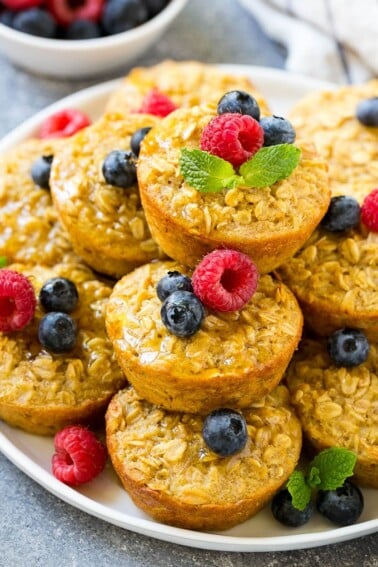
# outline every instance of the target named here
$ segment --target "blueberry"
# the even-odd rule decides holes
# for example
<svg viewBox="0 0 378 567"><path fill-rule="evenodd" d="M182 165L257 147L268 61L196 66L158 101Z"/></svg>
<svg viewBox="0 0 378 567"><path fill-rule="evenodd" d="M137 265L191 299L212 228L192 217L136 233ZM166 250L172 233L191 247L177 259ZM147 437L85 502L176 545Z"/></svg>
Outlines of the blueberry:
<svg viewBox="0 0 378 567"><path fill-rule="evenodd" d="M351 229L358 225L360 220L360 206L357 200L352 197L346 196L337 196L331 198L330 204L327 211L320 224L321 227L331 232L340 232Z"/></svg>
<svg viewBox="0 0 378 567"><path fill-rule="evenodd" d="M109 0L104 7L102 18L102 25L106 34L110 35L123 32L134 28L147 21L149 16L147 8L143 0Z"/></svg>
<svg viewBox="0 0 378 567"><path fill-rule="evenodd" d="M32 8L20 12L13 18L12 27L18 31L41 37L52 38L56 35L57 27L55 21L51 15L47 11L37 8Z"/></svg>
<svg viewBox="0 0 378 567"><path fill-rule="evenodd" d="M105 157L102 168L103 175L107 183L114 186L122 188L128 188L134 185L137 181L136 172L135 157L133 153L129 151L114 150Z"/></svg>
<svg viewBox="0 0 378 567"><path fill-rule="evenodd" d="M5 9L1 12L0 17L0 23L1 23L7 26L12 27L13 25L13 19L16 13L16 12L13 11L8 9Z"/></svg>
<svg viewBox="0 0 378 567"><path fill-rule="evenodd" d="M263 117L260 122L260 124L264 131L264 146L269 146L286 143L290 144L294 142L296 137L295 131L291 123L285 118L273 115L274 116Z"/></svg>
<svg viewBox="0 0 378 567"><path fill-rule="evenodd" d="M200 327L205 314L204 308L201 302L192 292L179 290L172 293L166 298L161 308L161 314L162 320L169 332L179 337L189 337L196 333Z"/></svg>
<svg viewBox="0 0 378 567"><path fill-rule="evenodd" d="M80 40L91 39L101 37L102 34L99 26L97 23L90 20L83 19L79 19L72 22L67 28L64 32L63 38L70 40Z"/></svg>
<svg viewBox="0 0 378 567"><path fill-rule="evenodd" d="M140 145L143 140L147 134L151 129L151 127L143 127L135 131L131 138L130 145L132 152L136 155L134 156L139 156L140 150Z"/></svg>
<svg viewBox="0 0 378 567"><path fill-rule="evenodd" d="M246 445L248 437L247 427L245 419L243 415L230 409L222 408L214 411L207 415L203 423L202 434L204 441L209 448L218 455L224 457L230 456L242 450Z"/></svg>
<svg viewBox="0 0 378 567"><path fill-rule="evenodd" d="M40 156L36 161L34 161L31 167L31 176L35 184L44 189L50 190L50 185L49 183L50 179L51 167L53 160L53 155Z"/></svg>
<svg viewBox="0 0 378 567"><path fill-rule="evenodd" d="M179 290L193 292L193 289L191 279L177 271L168 271L167 275L160 280L157 285L157 294L160 300L163 301L170 295L174 292Z"/></svg>
<svg viewBox="0 0 378 567"><path fill-rule="evenodd" d="M74 346L76 341L77 329L75 321L66 313L58 312L50 312L42 318L39 325L38 336L40 343L45 349L54 353L62 353L71 350Z"/></svg>
<svg viewBox="0 0 378 567"><path fill-rule="evenodd" d="M339 366L350 367L356 366L364 362L368 357L370 345L367 338L363 332L359 330L346 328L335 331L328 339L327 346L329 355L334 363Z"/></svg>
<svg viewBox="0 0 378 567"><path fill-rule="evenodd" d="M367 126L378 127L378 97L376 96L371 98L363 100L357 106L356 112L357 118L361 123Z"/></svg>
<svg viewBox="0 0 378 567"><path fill-rule="evenodd" d="M68 279L61 277L55 277L48 280L41 289L39 295L39 301L45 311L58 311L68 313L74 310L78 302L78 293L75 283Z"/></svg>
<svg viewBox="0 0 378 567"><path fill-rule="evenodd" d="M283 489L276 493L272 500L271 509L273 517L283 525L291 527L298 527L307 523L313 515L315 510L312 502L310 501L303 511L294 507L292 503L292 499L291 495L287 489Z"/></svg>
<svg viewBox="0 0 378 567"><path fill-rule="evenodd" d="M144 0L145 5L147 6L149 18L153 17L163 10L168 4L170 0Z"/></svg>
<svg viewBox="0 0 378 567"><path fill-rule="evenodd" d="M217 114L232 113L238 113L251 116L258 121L260 120L260 109L258 104L254 97L243 91L235 90L227 93L219 100L217 108Z"/></svg>
<svg viewBox="0 0 378 567"><path fill-rule="evenodd" d="M355 523L361 514L363 509L364 503L363 496L359 488L350 481L346 480L343 485L335 490L325 491L319 490L317 496L316 504L317 510L331 522L340 526L346 526Z"/></svg>

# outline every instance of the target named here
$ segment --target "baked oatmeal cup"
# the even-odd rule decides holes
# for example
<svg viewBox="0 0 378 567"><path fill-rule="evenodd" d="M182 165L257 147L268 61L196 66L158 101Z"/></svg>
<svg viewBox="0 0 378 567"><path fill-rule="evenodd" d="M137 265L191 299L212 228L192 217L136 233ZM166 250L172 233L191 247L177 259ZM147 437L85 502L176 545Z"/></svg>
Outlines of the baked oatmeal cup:
<svg viewBox="0 0 378 567"><path fill-rule="evenodd" d="M294 297L287 287L268 275L261 277L256 292L248 303L239 311L225 312L209 310L202 323L201 327L193 336L182 338L171 334L163 323L160 311L162 304L156 293L156 285L168 272L177 271L183 274L189 274L188 269L174 262L165 261L145 265L124 276L115 286L107 306L106 317L106 328L117 358L129 381L143 398L166 409L203 414L219 407L244 408L264 396L278 384L300 339L302 328L302 314Z"/></svg>
<svg viewBox="0 0 378 567"><path fill-rule="evenodd" d="M149 231L140 201L138 186L136 182L126 188L113 185L106 181L102 172L104 160L109 153L116 150L130 151L130 141L133 134L141 128L154 126L158 119L150 115L132 114L127 117L112 113L103 116L100 120L69 139L55 156L52 166L51 177L51 193L61 221L68 233L77 254L91 267L100 272L117 278L139 265L158 257L160 252Z"/></svg>
<svg viewBox="0 0 378 567"><path fill-rule="evenodd" d="M61 140L51 140L31 139L20 144L0 157L0 256L6 256L8 263L17 262L31 264L43 264L51 266L64 261L78 261L78 257L74 253L67 234L60 225L56 211L53 205L49 190L43 189L34 182L31 175L31 169L34 162L40 157L53 155L62 144Z"/></svg>
<svg viewBox="0 0 378 567"><path fill-rule="evenodd" d="M341 233L332 233L320 227L316 230L302 249L278 269L278 274L296 296L301 306L306 324L319 335L327 336L343 326L362 329L371 340L378 342L378 233L370 232L362 224L354 229Z"/></svg>
<svg viewBox="0 0 378 567"><path fill-rule="evenodd" d="M333 195L352 195L360 201L377 185L378 175L378 128L365 125L358 120L356 113L358 104L367 99L378 96L378 79L363 84L343 86L334 90L311 93L294 105L290 112L289 117L299 136L314 143L318 151L326 160L329 166L330 187Z"/></svg>
<svg viewBox="0 0 378 567"><path fill-rule="evenodd" d="M368 230L361 222L356 227L342 231L332 232L320 226L296 255L279 267L278 274L295 294L300 303L306 322L317 334L325 336L344 326L362 329L374 341L378 341L378 234ZM332 194L336 197L343 195L354 198L361 204L363 200L376 186L378 178L378 127L366 126L357 117L357 108L360 103L378 95L378 81L374 80L362 85L347 86L331 91L324 91L310 95L297 104L292 110L291 119L300 135L314 141L319 152L327 159L330 168L329 177Z"/></svg>
<svg viewBox="0 0 378 567"><path fill-rule="evenodd" d="M286 376L286 381L291 393L291 401L296 409L305 436L313 447L318 451L334 446L343 447L356 453L357 459L354 474L356 480L363 485L378 488L378 350L377 343L371 343L368 359L364 363L351 368L336 366L331 360L324 341L308 339L302 342L289 367Z"/></svg>
<svg viewBox="0 0 378 567"><path fill-rule="evenodd" d="M256 264L260 273L268 273L292 256L308 238L326 211L329 204L330 194L328 187L327 165L316 153L311 145L297 143L301 150L300 162L288 178L278 181L271 186L260 188L240 186L215 192L203 193L191 186L184 178L180 170L181 149L199 149L202 131L217 114L214 105L175 110L160 122L146 137L139 157L138 178L142 202L152 235L168 256L193 268L210 250L226 247L246 253Z"/></svg>
<svg viewBox="0 0 378 567"><path fill-rule="evenodd" d="M111 95L106 106L106 111L126 113L138 111L142 106L145 98L152 90L156 90L169 98L176 107L190 107L207 103L212 101L216 103L224 93L233 90L241 90L250 94L256 99L264 115L269 114L269 109L267 103L250 79L245 76L232 74L228 71L214 65L191 61L179 61L167 60L150 67L137 67L132 69L128 75L124 77L121 84Z"/></svg>
<svg viewBox="0 0 378 567"><path fill-rule="evenodd" d="M106 415L106 435L108 451L117 474L136 505L158 521L187 529L204 530L224 530L244 521L258 512L285 482L295 468L300 454L302 437L300 424L289 404L287 389L280 384L273 392L242 412L247 422L248 439L243 451L228 457L220 457L208 448L201 434L204 418L199 416L186 413L168 412L143 400L132 387L117 393L110 403Z"/></svg>
<svg viewBox="0 0 378 567"><path fill-rule="evenodd" d="M112 395L125 385L126 380L117 362L110 342L106 335L104 317L105 306L111 292L111 288L97 280L89 269L80 264L66 263L57 265L53 268L12 264L7 269L16 271L28 277L38 295L43 284L52 277L64 277L74 282L78 290L79 298L77 306L71 315L76 322L78 330L76 343L71 351L59 354L53 353L42 346L38 338L38 330L41 319L46 314L38 302L34 317L28 325L20 330L7 333L0 331L0 418L11 425L39 435L51 435L66 425L86 422L102 416Z"/></svg>

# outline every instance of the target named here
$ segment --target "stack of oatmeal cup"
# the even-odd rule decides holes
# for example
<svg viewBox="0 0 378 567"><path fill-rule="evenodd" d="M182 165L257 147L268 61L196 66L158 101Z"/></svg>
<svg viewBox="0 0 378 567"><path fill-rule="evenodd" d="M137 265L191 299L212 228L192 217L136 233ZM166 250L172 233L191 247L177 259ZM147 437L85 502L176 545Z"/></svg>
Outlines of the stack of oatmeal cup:
<svg viewBox="0 0 378 567"><path fill-rule="evenodd" d="M106 412L106 444L114 468L133 501L155 520L189 529L224 530L242 522L264 507L286 482L298 464L303 435L316 451L335 446L353 450L358 457L354 475L361 484L377 487L378 319L378 243L376 180L378 129L369 106L356 111L357 105L377 95L377 82L321 94L300 103L291 113L291 120L272 115L265 100L248 78L234 76L213 66L192 62L167 61L153 67L133 69L109 99L104 115L67 138L30 140L6 155L0 165L0 208L10 226L0 238L0 256L7 257L7 266L0 271L0 287L14 286L19 273L26 298L34 297L35 304L21 325L9 311L0 327L0 418L35 434L52 434L73 424L90 423ZM61 462L52 469L58 478L73 485L79 482ZM24 307L15 295L16 306Z"/></svg>

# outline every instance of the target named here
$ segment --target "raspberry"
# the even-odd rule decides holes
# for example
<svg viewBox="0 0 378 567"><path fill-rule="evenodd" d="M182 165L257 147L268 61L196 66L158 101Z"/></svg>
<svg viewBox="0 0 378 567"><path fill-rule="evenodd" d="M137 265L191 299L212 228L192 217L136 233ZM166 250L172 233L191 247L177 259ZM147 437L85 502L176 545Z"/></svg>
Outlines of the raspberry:
<svg viewBox="0 0 378 567"><path fill-rule="evenodd" d="M56 434L54 439L55 453L52 458L52 472L57 479L71 486L83 484L92 480L101 473L105 466L107 458L107 452L105 447L90 430L80 425L74 425L72 426L67 426Z"/></svg>
<svg viewBox="0 0 378 567"><path fill-rule="evenodd" d="M91 124L89 117L79 110L71 109L62 110L55 113L45 120L40 128L38 135L39 138L53 138L68 137L73 135L78 131Z"/></svg>
<svg viewBox="0 0 378 567"><path fill-rule="evenodd" d="M215 250L204 257L200 264L196 268L192 276L192 283L195 295L208 307L220 311L235 311L241 309L250 299L256 290L258 282L258 273L257 268L250 258L246 255L237 251L228 249L222 250Z"/></svg>
<svg viewBox="0 0 378 567"><path fill-rule="evenodd" d="M255 119L248 115L243 115L236 113L224 113L213 118L203 130L200 142L201 149L219 157L231 163L234 167L238 167L246 161L262 147L264 139L263 129Z"/></svg>
<svg viewBox="0 0 378 567"><path fill-rule="evenodd" d="M373 232L378 232L378 187L365 197L365 198L362 204L361 211L361 220L368 229Z"/></svg>
<svg viewBox="0 0 378 567"><path fill-rule="evenodd" d="M104 0L83 0L79 1L65 0L46 0L47 8L61 26L67 26L76 20L81 19L96 21L100 19L103 10Z"/></svg>
<svg viewBox="0 0 378 567"><path fill-rule="evenodd" d="M151 114L157 116L162 117L166 116L178 108L169 97L154 88L146 94L142 102L141 107L136 111L139 113Z"/></svg>
<svg viewBox="0 0 378 567"><path fill-rule="evenodd" d="M28 279L22 274L12 270L6 269L0 269L0 331L7 332L20 330L30 322L34 315L36 304L36 296L32 285Z"/></svg>
<svg viewBox="0 0 378 567"><path fill-rule="evenodd" d="M10 9L15 11L27 9L39 6L43 3L43 0L4 0L1 2L5 5L4 6Z"/></svg>

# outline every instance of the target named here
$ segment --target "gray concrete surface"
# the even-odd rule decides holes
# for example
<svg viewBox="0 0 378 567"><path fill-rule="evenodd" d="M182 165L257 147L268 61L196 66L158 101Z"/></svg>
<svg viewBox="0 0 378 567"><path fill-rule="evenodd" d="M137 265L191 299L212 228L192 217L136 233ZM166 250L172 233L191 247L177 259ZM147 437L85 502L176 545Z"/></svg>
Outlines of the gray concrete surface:
<svg viewBox="0 0 378 567"><path fill-rule="evenodd" d="M71 507L47 492L0 455L0 567L94 567L121 566L134 567L241 567L253 565L257 567L297 566L304 567L371 567L378 566L378 538L377 534L330 546L289 552L245 553L231 553L199 550L163 542L117 528ZM253 64L281 68L284 64L284 51L265 37L252 18L235 0L214 0L210 3L199 0L189 0L188 5L159 43L132 64L152 64L168 57L180 59L196 59L208 62ZM9 62L0 56L0 136L4 135L38 110L66 95L97 82L126 73L129 67L120 70L116 75L99 77L89 81L57 81L29 74L12 66Z"/></svg>

